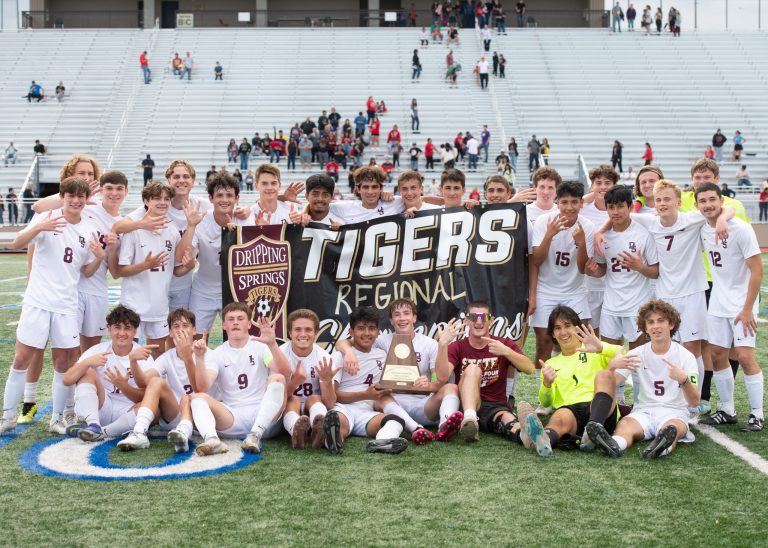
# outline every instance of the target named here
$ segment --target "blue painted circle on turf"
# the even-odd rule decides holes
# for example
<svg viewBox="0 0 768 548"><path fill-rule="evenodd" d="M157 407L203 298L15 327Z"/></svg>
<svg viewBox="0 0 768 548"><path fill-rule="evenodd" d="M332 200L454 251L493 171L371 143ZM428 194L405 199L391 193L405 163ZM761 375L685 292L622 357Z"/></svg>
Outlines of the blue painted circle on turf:
<svg viewBox="0 0 768 548"><path fill-rule="evenodd" d="M261 455L245 452L236 462L216 468L202 470L198 472L178 473L163 475L149 472L145 475L108 477L93 475L68 473L53 469L41 464L39 455L47 448L68 439L59 437L35 443L19 457L19 465L27 471L46 476L91 481L120 481L163 480L192 478L210 476L237 470L257 462L261 459ZM100 468L134 470L149 469L153 470L182 463L193 456L194 450L181 454L175 454L164 462L159 464L128 467L116 465L108 461L109 452L114 449L118 440L111 440L102 444L95 445L88 457L89 464Z"/></svg>

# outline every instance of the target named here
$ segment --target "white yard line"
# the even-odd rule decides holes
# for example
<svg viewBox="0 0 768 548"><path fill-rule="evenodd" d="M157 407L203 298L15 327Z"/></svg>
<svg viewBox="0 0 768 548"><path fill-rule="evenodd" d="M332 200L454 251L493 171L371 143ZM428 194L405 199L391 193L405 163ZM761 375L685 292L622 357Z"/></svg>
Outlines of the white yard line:
<svg viewBox="0 0 768 548"><path fill-rule="evenodd" d="M768 461L765 459L711 426L698 424L695 428L707 436L713 441L744 461L763 474L768 475Z"/></svg>
<svg viewBox="0 0 768 548"><path fill-rule="evenodd" d="M0 279L0 283L16 281L22 280L26 280L26 276L20 276L22 277L17 277L4 279Z"/></svg>

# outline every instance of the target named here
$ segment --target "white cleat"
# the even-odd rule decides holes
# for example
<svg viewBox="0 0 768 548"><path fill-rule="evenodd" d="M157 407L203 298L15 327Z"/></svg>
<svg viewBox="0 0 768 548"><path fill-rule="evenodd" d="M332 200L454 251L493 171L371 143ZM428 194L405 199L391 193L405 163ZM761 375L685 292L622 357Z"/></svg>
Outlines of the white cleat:
<svg viewBox="0 0 768 548"><path fill-rule="evenodd" d="M187 436L184 433L177 429L174 429L168 432L168 440L174 447L175 453L185 453L189 451L189 445Z"/></svg>
<svg viewBox="0 0 768 548"><path fill-rule="evenodd" d="M117 443L117 446L123 451L129 451L149 448L150 444L149 440L146 434L143 434L134 432L130 432L126 438Z"/></svg>
<svg viewBox="0 0 768 548"><path fill-rule="evenodd" d="M207 440L197 446L195 451L198 456L205 456L217 454L228 453L228 446L222 442L219 438L215 437Z"/></svg>
<svg viewBox="0 0 768 548"><path fill-rule="evenodd" d="M241 445L242 449L248 452L255 453L260 453L262 449L261 434L254 432L250 432Z"/></svg>
<svg viewBox="0 0 768 548"><path fill-rule="evenodd" d="M15 417L11 419L0 418L0 435L8 433L13 433L15 429L17 422L17 418Z"/></svg>
<svg viewBox="0 0 768 548"><path fill-rule="evenodd" d="M57 420L55 419L50 419L48 427L48 431L60 435L65 435L67 426L64 419L62 418Z"/></svg>

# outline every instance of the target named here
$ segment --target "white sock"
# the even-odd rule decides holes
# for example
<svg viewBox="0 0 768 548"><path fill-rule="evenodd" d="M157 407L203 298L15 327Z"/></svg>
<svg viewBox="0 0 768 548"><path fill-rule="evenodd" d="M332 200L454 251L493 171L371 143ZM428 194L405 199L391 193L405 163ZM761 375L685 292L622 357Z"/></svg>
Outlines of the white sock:
<svg viewBox="0 0 768 548"><path fill-rule="evenodd" d="M289 411L284 414L283 419L283 425L285 429L288 433L292 435L294 428L295 424L299 418L299 414L294 411Z"/></svg>
<svg viewBox="0 0 768 548"><path fill-rule="evenodd" d="M3 409L3 419L11 419L16 416L17 408L23 394L25 384L26 374L26 370L19 370L11 368L5 385Z"/></svg>
<svg viewBox="0 0 768 548"><path fill-rule="evenodd" d="M33 403L37 401L36 398L37 388L38 382L26 382L24 386L24 397L23 401L26 403Z"/></svg>
<svg viewBox="0 0 768 548"><path fill-rule="evenodd" d="M625 399L625 387L626 381L621 381L617 383L615 391L615 397L617 402L623 402Z"/></svg>
<svg viewBox="0 0 768 548"><path fill-rule="evenodd" d="M395 402L390 402L383 407L383 412L386 414L392 414L401 418L405 423L405 427L410 433L416 430L421 426L416 422L410 416L400 405Z"/></svg>
<svg viewBox="0 0 768 548"><path fill-rule="evenodd" d="M209 406L207 401L201 398L196 398L191 400L191 408L193 419L198 431L205 441L211 438L217 438L215 418Z"/></svg>
<svg viewBox="0 0 768 548"><path fill-rule="evenodd" d="M266 391L255 420L254 424L251 429L251 432L263 432L278 420L283 407L285 392L285 386L278 382L272 382L267 385Z"/></svg>
<svg viewBox="0 0 768 548"><path fill-rule="evenodd" d="M705 371L705 369L703 360L704 359L700 356L696 358L698 373L697 381L698 383L698 391L700 396L703 386L703 382Z"/></svg>
<svg viewBox="0 0 768 548"><path fill-rule="evenodd" d="M120 437L134 429L137 419L137 415L132 409L119 417L114 421L108 425L104 426L102 430L105 436L110 437Z"/></svg>
<svg viewBox="0 0 768 548"><path fill-rule="evenodd" d="M71 396L75 388L71 386L64 386L63 381L64 373L54 371L52 385L52 419L57 420L61 419L63 414L66 403Z"/></svg>
<svg viewBox="0 0 768 548"><path fill-rule="evenodd" d="M321 402L317 402L311 406L309 410L309 414L310 424L314 424L315 418L319 416L323 416L327 413L327 409L325 405Z"/></svg>
<svg viewBox="0 0 768 548"><path fill-rule="evenodd" d="M720 409L730 415L735 415L734 392L734 380L733 373L730 367L726 367L725 369L713 372L713 380L716 386L720 400Z"/></svg>
<svg viewBox="0 0 768 548"><path fill-rule="evenodd" d="M541 369L535 369L535 376L536 394L538 395L541 383Z"/></svg>
<svg viewBox="0 0 768 548"><path fill-rule="evenodd" d="M623 438L624 437L614 435L612 437L616 442L619 447L619 449L623 452L627 449L628 445L627 441Z"/></svg>
<svg viewBox="0 0 768 548"><path fill-rule="evenodd" d="M458 396L451 394L444 396L439 409L440 417L440 424L446 421L450 415L459 410L460 405L460 401Z"/></svg>
<svg viewBox="0 0 768 548"><path fill-rule="evenodd" d="M763 399L764 381L763 372L752 375L744 375L744 378L752 415L759 419L764 419L763 404Z"/></svg>
<svg viewBox="0 0 768 548"><path fill-rule="evenodd" d="M138 434L146 434L152 421L154 420L155 416L151 409L143 406L139 408L136 414L136 420L133 431Z"/></svg>
<svg viewBox="0 0 768 548"><path fill-rule="evenodd" d="M182 419L178 424L175 429L180 432L184 434L187 438L191 437L193 432L193 426L192 421L186 419Z"/></svg>
<svg viewBox="0 0 768 548"><path fill-rule="evenodd" d="M466 419L470 419L477 420L477 417L476 410L472 409L468 409L464 411L464 418Z"/></svg>
<svg viewBox="0 0 768 548"><path fill-rule="evenodd" d="M508 399L510 396L514 396L515 390L516 377L512 376L514 377L508 377L506 381L506 393Z"/></svg>
<svg viewBox="0 0 768 548"><path fill-rule="evenodd" d="M393 420L389 420L379 430L376 435L377 440L385 439L389 439L399 437L403 430L403 426L397 421Z"/></svg>
<svg viewBox="0 0 768 548"><path fill-rule="evenodd" d="M75 411L78 416L83 417L86 424L100 424L98 398L96 386L88 383L81 383L76 386L75 393Z"/></svg>

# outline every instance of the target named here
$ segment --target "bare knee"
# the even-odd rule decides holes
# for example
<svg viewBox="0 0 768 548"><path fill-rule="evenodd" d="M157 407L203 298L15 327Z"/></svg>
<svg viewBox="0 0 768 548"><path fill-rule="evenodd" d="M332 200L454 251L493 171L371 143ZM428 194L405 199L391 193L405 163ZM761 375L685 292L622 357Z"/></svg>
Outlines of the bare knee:
<svg viewBox="0 0 768 548"><path fill-rule="evenodd" d="M281 374L277 374L277 373L269 376L268 381L268 383L276 383L274 382L280 383L284 385L286 384L286 380L284 376Z"/></svg>
<svg viewBox="0 0 768 548"><path fill-rule="evenodd" d="M453 383L449 383L440 388L439 392L443 397L449 395L459 396L459 390L457 385Z"/></svg>

